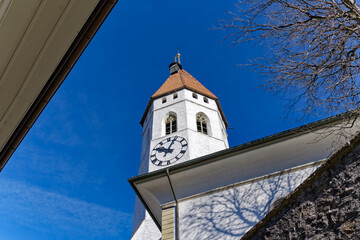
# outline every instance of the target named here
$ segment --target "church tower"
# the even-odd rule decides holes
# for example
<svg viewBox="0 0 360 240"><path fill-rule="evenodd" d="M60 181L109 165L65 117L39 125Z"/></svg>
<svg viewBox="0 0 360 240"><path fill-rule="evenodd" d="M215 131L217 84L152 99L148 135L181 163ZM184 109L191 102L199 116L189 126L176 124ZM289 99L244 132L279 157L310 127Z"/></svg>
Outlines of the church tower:
<svg viewBox="0 0 360 240"><path fill-rule="evenodd" d="M209 154L225 149L229 147L227 137L226 129L228 125L220 105L218 98L187 72L183 70L180 61L180 54L178 54L174 62L169 65L170 75L160 88L152 95L140 122L143 128L143 135L141 159L139 170L139 175L174 165ZM133 235L132 239L154 239L159 240L161 235L156 226L138 198L136 200L133 227Z"/></svg>

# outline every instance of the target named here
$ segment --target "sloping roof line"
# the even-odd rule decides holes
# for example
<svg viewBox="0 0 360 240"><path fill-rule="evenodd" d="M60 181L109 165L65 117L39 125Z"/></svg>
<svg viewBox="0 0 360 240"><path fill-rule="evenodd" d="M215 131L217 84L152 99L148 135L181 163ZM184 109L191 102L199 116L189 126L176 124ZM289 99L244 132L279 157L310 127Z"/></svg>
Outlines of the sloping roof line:
<svg viewBox="0 0 360 240"><path fill-rule="evenodd" d="M336 152L328 158L325 163L318 168L302 183L292 192L285 197L279 204L267 213L265 217L250 229L241 239L243 240L250 239L263 227L270 221L279 214L281 210L289 205L299 197L307 187L311 186L318 178L322 176L323 173L329 170L342 159L342 157L349 153L353 150L356 145L360 143L360 134L358 134L350 141L346 143Z"/></svg>
<svg viewBox="0 0 360 240"><path fill-rule="evenodd" d="M187 168L193 165L201 164L205 163L209 160L217 157L221 157L227 154L233 154L239 152L251 150L255 148L259 148L265 146L301 135L320 129L325 126L329 124L335 124L339 123L345 119L349 117L353 116L351 112L346 112L341 114L340 114L317 121L294 128L271 135L252 141L245 143L223 150L216 152L200 157L181 163L168 167L170 171L175 171L183 168ZM129 178L128 181L135 181L144 179L164 173L166 174L166 168L161 169L157 170L151 172Z"/></svg>
<svg viewBox="0 0 360 240"><path fill-rule="evenodd" d="M169 76L168 78L163 84L152 96L152 98L157 98L172 92L174 92L174 90L179 89L186 87L206 96L211 98L215 100L219 99L205 87L197 80L194 77L184 70L181 70L176 73Z"/></svg>
<svg viewBox="0 0 360 240"><path fill-rule="evenodd" d="M180 70L180 71L174 74L170 75L160 88L152 95L149 101L145 111L141 119L140 123L143 127L143 124L149 111L153 101L156 99L182 89L187 89L203 95L212 99L215 100L223 120L227 129L228 124L222 109L218 98L190 74L184 70Z"/></svg>
<svg viewBox="0 0 360 240"><path fill-rule="evenodd" d="M139 198L160 230L162 226L157 221L155 216L142 197L135 185L135 182L139 182L146 181L153 178L157 178L161 176L166 176L167 168L171 174L195 167L194 166L204 165L210 162L221 160L226 156L228 156L244 152L263 147L301 135L320 129L329 124L336 124L354 115L352 112L346 112L334 116L304 125L278 133L246 143L197 158L181 163L172 166L129 178L128 181ZM293 192L297 191L304 184L315 174L323 168L328 162L321 166ZM277 212L273 213L279 208L275 208L269 212L261 222L266 220L264 219L271 213L273 217ZM339 150L339 152L344 151L347 146ZM360 141L360 136L359 134L357 141ZM335 153L331 158L332 158L339 153ZM355 144L352 140L351 145ZM258 226L255 224L254 228ZM284 203L283 201L279 206ZM288 195L292 197L292 194Z"/></svg>
<svg viewBox="0 0 360 240"><path fill-rule="evenodd" d="M10 158L25 136L39 116L71 70L81 55L111 11L117 2L117 0L100 0L77 36L47 82L34 102L29 109L16 129L9 139L0 153L0 172L2 170Z"/></svg>

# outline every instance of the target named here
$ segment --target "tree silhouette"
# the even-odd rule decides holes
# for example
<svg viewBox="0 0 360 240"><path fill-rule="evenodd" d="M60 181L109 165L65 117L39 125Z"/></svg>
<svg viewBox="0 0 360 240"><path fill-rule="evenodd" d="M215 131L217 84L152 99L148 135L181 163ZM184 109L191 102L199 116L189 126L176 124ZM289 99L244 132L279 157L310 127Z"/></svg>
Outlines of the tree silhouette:
<svg viewBox="0 0 360 240"><path fill-rule="evenodd" d="M346 116L353 118L359 117L360 88L358 77L360 70L360 57L359 53L360 45L360 9L355 0L240 0L236 5L237 12L230 12L229 19L222 21L222 29L226 29L229 39L235 44L245 41L257 40L257 43L264 44L272 52L267 56L255 59L251 62L262 73L269 77L263 87L268 90L289 98L289 112L295 109L302 110L304 117L316 115L331 115L351 110L352 114Z"/></svg>

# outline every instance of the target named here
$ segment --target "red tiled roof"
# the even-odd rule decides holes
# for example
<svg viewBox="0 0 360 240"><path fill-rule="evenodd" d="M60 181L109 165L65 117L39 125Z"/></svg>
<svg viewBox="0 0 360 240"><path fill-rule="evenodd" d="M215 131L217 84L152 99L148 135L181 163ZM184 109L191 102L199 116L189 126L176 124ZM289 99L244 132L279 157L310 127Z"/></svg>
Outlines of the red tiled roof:
<svg viewBox="0 0 360 240"><path fill-rule="evenodd" d="M153 101L158 98L173 92L186 88L215 100L226 127L227 129L228 125L225 116L219 102L218 98L206 88L197 80L194 77L184 70L179 70L177 73L170 75L166 81L163 84L151 97L144 113L140 122L142 126Z"/></svg>
<svg viewBox="0 0 360 240"><path fill-rule="evenodd" d="M216 100L218 98L206 88L203 85L187 72L184 70L180 70L180 71L174 74L170 75L170 76L164 83L152 96L153 99L160 97L167 94L183 88L187 88L199 93Z"/></svg>

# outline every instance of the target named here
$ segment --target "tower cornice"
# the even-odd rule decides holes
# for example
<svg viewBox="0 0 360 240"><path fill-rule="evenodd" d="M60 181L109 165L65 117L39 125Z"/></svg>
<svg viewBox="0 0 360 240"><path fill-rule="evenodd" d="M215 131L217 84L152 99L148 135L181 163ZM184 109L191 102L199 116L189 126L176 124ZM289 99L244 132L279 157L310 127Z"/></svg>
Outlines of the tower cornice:
<svg viewBox="0 0 360 240"><path fill-rule="evenodd" d="M183 89L187 89L215 100L223 120L226 128L229 127L222 109L218 98L190 74L182 69L177 72L169 76L167 80L163 84L151 97L146 108L144 113L141 119L140 123L143 127L144 122L154 100Z"/></svg>

